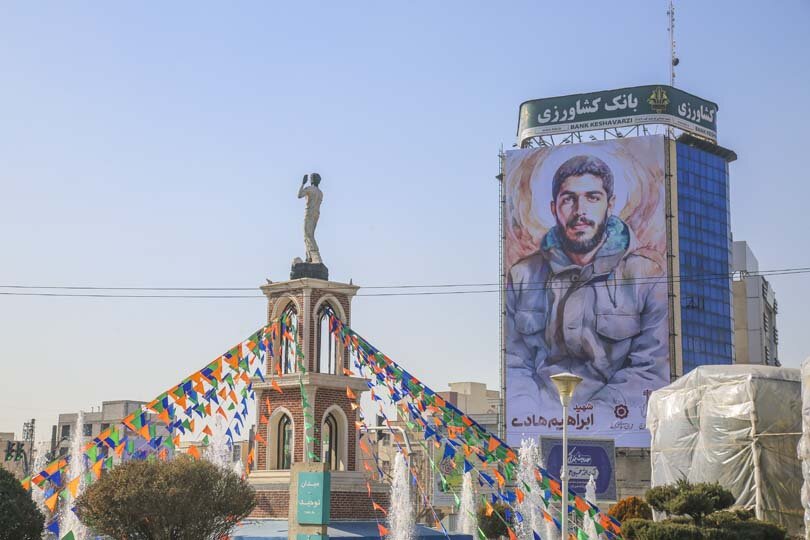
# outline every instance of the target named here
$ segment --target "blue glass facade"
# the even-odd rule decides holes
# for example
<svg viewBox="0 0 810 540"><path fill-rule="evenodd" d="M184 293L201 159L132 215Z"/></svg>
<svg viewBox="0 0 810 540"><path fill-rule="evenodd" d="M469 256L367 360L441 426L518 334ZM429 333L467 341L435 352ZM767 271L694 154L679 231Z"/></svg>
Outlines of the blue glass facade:
<svg viewBox="0 0 810 540"><path fill-rule="evenodd" d="M731 364L733 360L734 328L732 306L731 272L732 264L732 244L730 228L728 163L725 158L703 149L676 142L677 166L678 222L680 256L681 332L684 374L701 365L710 364Z"/></svg>

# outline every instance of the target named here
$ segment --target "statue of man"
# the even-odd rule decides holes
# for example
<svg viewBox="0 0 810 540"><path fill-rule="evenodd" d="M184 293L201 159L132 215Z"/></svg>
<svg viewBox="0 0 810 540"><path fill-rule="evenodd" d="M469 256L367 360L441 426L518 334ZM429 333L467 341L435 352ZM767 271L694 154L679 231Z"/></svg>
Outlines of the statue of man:
<svg viewBox="0 0 810 540"><path fill-rule="evenodd" d="M319 173L313 173L310 175L304 175L302 184L299 190L298 195L298 199L306 197L306 202L304 224L304 239L306 251L306 262L311 263L322 263L321 257L319 251L314 235L320 213L320 206L324 195L318 186L321 180ZM309 180L311 186L305 186Z"/></svg>

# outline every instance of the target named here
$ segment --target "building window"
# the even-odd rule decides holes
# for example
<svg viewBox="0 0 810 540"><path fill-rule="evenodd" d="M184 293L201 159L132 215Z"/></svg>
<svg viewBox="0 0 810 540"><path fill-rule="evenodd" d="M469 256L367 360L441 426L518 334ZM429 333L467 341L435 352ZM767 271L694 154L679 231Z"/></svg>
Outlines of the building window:
<svg viewBox="0 0 810 540"><path fill-rule="evenodd" d="M84 437L88 437L92 436L92 424L90 423L86 423L84 424L83 425L83 429L82 434Z"/></svg>
<svg viewBox="0 0 810 540"><path fill-rule="evenodd" d="M339 361L339 347L337 341L330 331L329 324L329 314L332 307L325 303L324 306L320 309L318 317L318 364L317 371L321 373L337 374L342 362Z"/></svg>
<svg viewBox="0 0 810 540"><path fill-rule="evenodd" d="M102 423L101 426L100 431L102 432L106 430L110 427L110 424L108 423Z"/></svg>
<svg viewBox="0 0 810 540"><path fill-rule="evenodd" d="M321 435L322 439L322 461L328 464L330 470L337 470L339 465L337 448L338 438L338 425L336 420L332 413L328 413L322 427Z"/></svg>
<svg viewBox="0 0 810 540"><path fill-rule="evenodd" d="M292 460L292 440L293 436L291 419L286 414L281 417L278 424L277 455L276 469L286 470L291 468Z"/></svg>
<svg viewBox="0 0 810 540"><path fill-rule="evenodd" d="M69 439L70 437L71 427L68 423L67 425L62 425L61 428L61 434L60 438L63 439Z"/></svg>
<svg viewBox="0 0 810 540"><path fill-rule="evenodd" d="M289 374L295 372L296 356L295 345L282 336L282 341L281 368L282 374ZM281 317L283 334L288 332L292 335L292 328L298 329L298 316L297 311L293 303L290 303L284 310ZM293 339L297 339L297 336L293 334Z"/></svg>
<svg viewBox="0 0 810 540"><path fill-rule="evenodd" d="M241 445L237 444L234 444L232 448L232 460L234 463L242 461L241 460Z"/></svg>

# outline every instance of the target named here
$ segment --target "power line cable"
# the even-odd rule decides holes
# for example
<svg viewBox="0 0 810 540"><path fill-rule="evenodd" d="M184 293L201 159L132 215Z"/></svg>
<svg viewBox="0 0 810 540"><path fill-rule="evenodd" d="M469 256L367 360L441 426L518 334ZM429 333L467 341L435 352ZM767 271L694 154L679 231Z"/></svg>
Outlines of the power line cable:
<svg viewBox="0 0 810 540"><path fill-rule="evenodd" d="M10 285L0 285L0 289L29 290L58 290L141 291L182 292L227 291L256 291L257 287L169 287L99 286L55 285L57 286L9 284ZM698 274L686 276L675 275L665 279L661 277L621 278L614 279L616 283L629 282L640 283L649 282L653 283L661 281L670 282L696 281L707 279L730 279L737 275L746 277L801 274L810 272L810 267L794 267L796 268L773 269L747 273L734 272L730 273ZM413 284L370 286L361 286L363 290L376 289L424 289L447 288L482 287L500 286L499 282L482 282L478 283ZM524 285L540 284L542 282L523 282ZM329 287L333 290L341 290L341 287ZM216 297L228 298L230 296L218 295ZM250 297L262 297L259 295L251 295ZM208 298L206 294L200 298ZM193 297L188 295L178 297ZM233 296L237 298L248 296ZM125 294L121 297L130 297ZM163 295L154 295L155 298Z"/></svg>
<svg viewBox="0 0 810 540"><path fill-rule="evenodd" d="M12 286L0 285L0 288L15 288L11 291L0 291L0 296L22 296L96 298L136 298L159 299L241 299L264 298L264 295L254 294L250 295L182 294L126 294L42 292L44 290L112 290L163 291L204 291L255 290L255 288L141 288L120 287L116 288L67 286L28 286L16 285ZM712 274L689 276L631 278L615 279L616 284L657 284L680 283L731 279L734 274ZM461 295L499 293L501 287L493 289L453 290L437 291L410 291L367 293L360 293L356 296L371 297ZM498 286L497 282L477 284L412 285L365 287L362 289L438 288L452 288ZM746 274L744 277L810 274L810 268L792 268L765 271ZM540 285L541 282L524 282L521 291L535 291L565 289L569 287L567 283ZM330 287L331 290L340 291L341 287Z"/></svg>

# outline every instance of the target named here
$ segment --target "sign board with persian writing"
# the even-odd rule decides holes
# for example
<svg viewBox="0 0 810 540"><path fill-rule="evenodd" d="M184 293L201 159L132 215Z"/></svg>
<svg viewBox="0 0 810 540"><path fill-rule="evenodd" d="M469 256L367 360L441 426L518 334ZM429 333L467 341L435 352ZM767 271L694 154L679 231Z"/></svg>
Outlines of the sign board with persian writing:
<svg viewBox="0 0 810 540"><path fill-rule="evenodd" d="M298 474L297 497L297 515L299 524L316 525L328 524L330 513L330 472L302 472Z"/></svg>
<svg viewBox="0 0 810 540"><path fill-rule="evenodd" d="M526 101L520 105L518 132L518 145L522 147L522 142L530 137L649 124L660 124L672 126L716 143L718 105L668 85L647 85L607 91L579 94Z"/></svg>
<svg viewBox="0 0 810 540"><path fill-rule="evenodd" d="M586 491L586 486L592 474L596 484L596 498L601 501L616 501L615 464L615 454L614 441L610 439L568 439L569 486L577 495L584 496ZM546 470L557 474L562 468L562 438L541 436L540 441L540 450Z"/></svg>

